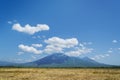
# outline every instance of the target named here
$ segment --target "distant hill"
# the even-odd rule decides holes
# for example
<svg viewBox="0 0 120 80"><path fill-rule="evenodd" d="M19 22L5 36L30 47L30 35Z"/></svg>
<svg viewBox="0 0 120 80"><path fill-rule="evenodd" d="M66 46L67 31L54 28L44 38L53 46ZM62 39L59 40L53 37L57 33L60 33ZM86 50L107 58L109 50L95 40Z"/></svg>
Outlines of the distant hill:
<svg viewBox="0 0 120 80"><path fill-rule="evenodd" d="M87 57L83 58L73 57L68 56L61 53L55 53L57 54L53 54L45 57L36 61L24 64L27 66L31 66L42 67L107 67L111 65L107 65L105 64L99 63Z"/></svg>
<svg viewBox="0 0 120 80"><path fill-rule="evenodd" d="M0 66L11 66L15 65L15 63L4 61L0 61Z"/></svg>
<svg viewBox="0 0 120 80"><path fill-rule="evenodd" d="M76 57L71 57L61 53L57 53L55 54L49 55L41 59L31 62L25 63L20 63L22 64L18 63L14 63L8 62L0 61L0 66L5 66L6 68L6 66L21 67L112 67L112 65L103 64L95 61L87 57L82 58Z"/></svg>

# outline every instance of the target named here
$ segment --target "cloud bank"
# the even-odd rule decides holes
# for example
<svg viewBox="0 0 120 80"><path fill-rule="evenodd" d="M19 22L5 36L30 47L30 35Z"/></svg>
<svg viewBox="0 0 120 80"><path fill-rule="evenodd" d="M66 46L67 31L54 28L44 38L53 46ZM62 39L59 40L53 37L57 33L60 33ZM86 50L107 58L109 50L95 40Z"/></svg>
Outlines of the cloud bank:
<svg viewBox="0 0 120 80"><path fill-rule="evenodd" d="M47 44L48 44L45 49L44 52L47 53L53 53L64 52L62 51L66 48L70 48L75 46L78 45L78 40L76 38L64 39L57 37L51 37L53 38L48 38L50 39L43 41Z"/></svg>
<svg viewBox="0 0 120 80"><path fill-rule="evenodd" d="M44 46L41 44L33 44L30 46L25 45L21 44L17 47L20 47L18 48L25 52L37 54L48 54L61 53L65 54L69 56L77 56L75 57L82 55L82 54L91 53L93 49L92 48L88 48L84 46L86 45L80 43L79 45L79 40L78 42L77 38L71 38L65 39L57 37L52 37L47 39L45 41L44 39L44 44L46 44L46 46ZM42 46L42 51L41 49Z"/></svg>

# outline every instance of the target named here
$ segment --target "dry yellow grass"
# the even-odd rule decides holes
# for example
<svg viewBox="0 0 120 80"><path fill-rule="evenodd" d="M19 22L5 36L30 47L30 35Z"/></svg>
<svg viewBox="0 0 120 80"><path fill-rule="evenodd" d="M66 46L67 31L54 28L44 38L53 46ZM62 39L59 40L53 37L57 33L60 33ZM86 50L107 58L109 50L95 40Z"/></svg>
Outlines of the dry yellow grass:
<svg viewBox="0 0 120 80"><path fill-rule="evenodd" d="M0 80L120 80L120 69L49 69L33 68L0 68Z"/></svg>

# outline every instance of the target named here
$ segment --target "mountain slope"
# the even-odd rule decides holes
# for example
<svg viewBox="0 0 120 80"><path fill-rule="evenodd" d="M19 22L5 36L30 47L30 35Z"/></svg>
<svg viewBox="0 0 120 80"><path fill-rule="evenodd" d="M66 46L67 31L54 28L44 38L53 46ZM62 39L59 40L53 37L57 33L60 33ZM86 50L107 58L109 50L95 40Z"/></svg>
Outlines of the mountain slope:
<svg viewBox="0 0 120 80"><path fill-rule="evenodd" d="M8 62L0 61L0 66L6 66L21 67L111 67L111 65L107 65L105 64L99 63L87 57L83 58L73 57L68 56L61 53L57 53L55 54L49 55L43 58L32 62L26 63L14 63Z"/></svg>
<svg viewBox="0 0 120 80"><path fill-rule="evenodd" d="M61 54L55 54L48 56L34 62L35 63L38 65L51 64L55 63L53 64L59 64L63 63L67 60L68 60L69 57L65 55Z"/></svg>
<svg viewBox="0 0 120 80"><path fill-rule="evenodd" d="M25 64L28 66L43 67L108 67L109 65L99 63L87 57L80 59L82 58L74 57L70 57L61 53L55 53L57 54L53 54L45 57L36 61Z"/></svg>
<svg viewBox="0 0 120 80"><path fill-rule="evenodd" d="M15 65L15 63L3 61L0 61L0 66L11 66Z"/></svg>

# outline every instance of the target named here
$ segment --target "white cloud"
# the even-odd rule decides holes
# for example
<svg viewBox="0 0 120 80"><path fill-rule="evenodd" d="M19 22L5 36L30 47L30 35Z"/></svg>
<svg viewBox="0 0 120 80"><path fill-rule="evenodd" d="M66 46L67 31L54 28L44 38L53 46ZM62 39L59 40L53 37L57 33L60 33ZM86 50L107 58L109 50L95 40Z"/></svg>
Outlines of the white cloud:
<svg viewBox="0 0 120 80"><path fill-rule="evenodd" d="M82 44L80 42L79 46L83 49L87 48Z"/></svg>
<svg viewBox="0 0 120 80"><path fill-rule="evenodd" d="M116 40L111 41L114 43L115 43L119 42Z"/></svg>
<svg viewBox="0 0 120 80"><path fill-rule="evenodd" d="M66 55L71 56L75 56L76 57L82 55L83 54L90 53L94 50L91 48L86 48L85 46L81 48L78 47L77 50L69 51L65 53Z"/></svg>
<svg viewBox="0 0 120 80"><path fill-rule="evenodd" d="M108 53L112 53L113 51L112 50L108 50Z"/></svg>
<svg viewBox="0 0 120 80"><path fill-rule="evenodd" d="M84 45L87 45L89 43L85 42L82 44L83 43L78 44L80 45L73 49L77 49L75 50L65 52L66 55L71 56L76 56L76 57L81 55L84 54L90 53L94 50L92 48L88 48Z"/></svg>
<svg viewBox="0 0 120 80"><path fill-rule="evenodd" d="M94 43L90 42L83 42L84 45L92 45Z"/></svg>
<svg viewBox="0 0 120 80"><path fill-rule="evenodd" d="M95 60L95 58L91 58L89 59Z"/></svg>
<svg viewBox="0 0 120 80"><path fill-rule="evenodd" d="M53 53L63 53L63 48L59 47L55 47L54 45L47 45L45 49L44 48L44 53L52 54Z"/></svg>
<svg viewBox="0 0 120 80"><path fill-rule="evenodd" d="M36 36L32 36L33 39L45 39L47 37L43 35L44 36L38 36L40 35Z"/></svg>
<svg viewBox="0 0 120 80"><path fill-rule="evenodd" d="M57 37L53 37L49 38L46 40L43 41L46 43L46 46L44 46L43 50L38 50L41 46L42 48L42 44L33 44L30 46L25 45L21 44L18 46L22 51L36 54L41 54L45 53L50 54L57 53L61 53L65 54L69 56L76 56L76 57L81 55L84 54L90 53L94 50L91 48L87 48L86 45L83 44L78 42L77 38L71 38L65 39Z"/></svg>
<svg viewBox="0 0 120 80"><path fill-rule="evenodd" d="M78 45L78 40L76 38L64 39L57 37L51 37L53 38L48 38L50 39L43 41L48 44L44 50L45 53L55 53L64 52L62 51L66 48L71 48L77 45Z"/></svg>
<svg viewBox="0 0 120 80"><path fill-rule="evenodd" d="M91 53L93 49L91 48L86 48L85 45L80 43L80 45L77 39L76 38L64 39L57 37L51 37L53 38L49 38L48 40L44 40L46 41L44 42L48 44L44 50L45 53L63 53L69 56L79 56L83 54L90 53ZM65 50L68 49L70 50Z"/></svg>
<svg viewBox="0 0 120 80"><path fill-rule="evenodd" d="M12 21L8 21L8 24L12 24Z"/></svg>
<svg viewBox="0 0 120 80"><path fill-rule="evenodd" d="M41 44L32 44L32 46L38 48L44 46Z"/></svg>
<svg viewBox="0 0 120 80"><path fill-rule="evenodd" d="M20 49L25 52L27 52L37 54L41 54L43 52L41 50L37 50L36 48L29 46L21 44L17 47Z"/></svg>
<svg viewBox="0 0 120 80"><path fill-rule="evenodd" d="M19 52L16 54L20 55L24 54L24 52Z"/></svg>
<svg viewBox="0 0 120 80"><path fill-rule="evenodd" d="M32 55L31 57L34 59L38 58L37 57Z"/></svg>
<svg viewBox="0 0 120 80"><path fill-rule="evenodd" d="M96 60L97 59L101 59L107 57L111 56L109 55L111 54L99 54L101 55L97 55L91 58L92 59Z"/></svg>
<svg viewBox="0 0 120 80"><path fill-rule="evenodd" d="M106 52L109 53L113 53L114 52L114 48L108 48L110 49Z"/></svg>
<svg viewBox="0 0 120 80"><path fill-rule="evenodd" d="M37 24L37 26L32 26L28 24L24 26L26 27L22 27L19 23L17 23L13 25L12 29L17 31L20 32L26 33L32 35L38 32L46 30L49 30L49 26L45 24Z"/></svg>
<svg viewBox="0 0 120 80"><path fill-rule="evenodd" d="M78 45L78 40L76 38L64 39L57 37L51 37L53 38L49 38L48 40L45 40L45 44L46 43L50 45L57 46L55 47L68 48L73 47L77 45Z"/></svg>

